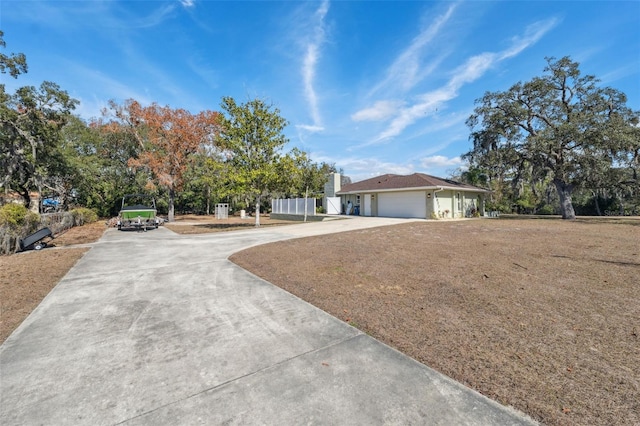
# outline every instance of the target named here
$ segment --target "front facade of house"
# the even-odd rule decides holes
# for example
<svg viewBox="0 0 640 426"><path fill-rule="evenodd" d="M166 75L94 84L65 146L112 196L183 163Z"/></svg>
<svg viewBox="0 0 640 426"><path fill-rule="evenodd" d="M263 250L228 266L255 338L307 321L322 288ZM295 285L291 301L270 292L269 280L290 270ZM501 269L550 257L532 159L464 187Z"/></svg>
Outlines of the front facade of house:
<svg viewBox="0 0 640 426"><path fill-rule="evenodd" d="M441 218L459 218L479 216L484 216L484 207L487 190L451 180L439 178L420 173L416 173L408 176L388 174L344 186L335 194L341 198L344 213L353 215L387 217L432 219Z"/></svg>

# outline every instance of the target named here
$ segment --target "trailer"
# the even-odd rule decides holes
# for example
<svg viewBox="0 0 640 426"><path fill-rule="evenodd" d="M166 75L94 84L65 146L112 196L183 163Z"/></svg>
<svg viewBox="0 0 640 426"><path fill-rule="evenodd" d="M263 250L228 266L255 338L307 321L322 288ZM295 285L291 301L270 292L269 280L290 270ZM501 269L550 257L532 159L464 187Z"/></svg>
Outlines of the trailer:
<svg viewBox="0 0 640 426"><path fill-rule="evenodd" d="M120 230L134 229L138 230L157 229L160 223L160 219L157 216L157 211L155 201L152 197L137 195L128 195L122 198L122 204L117 223L117 228ZM137 204L127 205L127 202L133 199L139 199L144 198L148 199L148 205L142 204Z"/></svg>
<svg viewBox="0 0 640 426"><path fill-rule="evenodd" d="M32 249L36 250L40 250L46 247L47 243L45 239L53 240L54 237L52 231L47 227L45 227L19 241L20 250L23 251Z"/></svg>

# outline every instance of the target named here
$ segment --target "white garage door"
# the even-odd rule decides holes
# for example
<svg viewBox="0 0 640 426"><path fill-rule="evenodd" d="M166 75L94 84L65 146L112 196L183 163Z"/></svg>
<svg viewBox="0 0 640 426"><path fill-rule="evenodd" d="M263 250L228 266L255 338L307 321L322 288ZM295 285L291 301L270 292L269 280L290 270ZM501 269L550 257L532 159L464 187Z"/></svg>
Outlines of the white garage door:
<svg viewBox="0 0 640 426"><path fill-rule="evenodd" d="M415 191L411 192L383 193L378 194L378 216L385 217L414 218L426 218L426 200L424 191Z"/></svg>

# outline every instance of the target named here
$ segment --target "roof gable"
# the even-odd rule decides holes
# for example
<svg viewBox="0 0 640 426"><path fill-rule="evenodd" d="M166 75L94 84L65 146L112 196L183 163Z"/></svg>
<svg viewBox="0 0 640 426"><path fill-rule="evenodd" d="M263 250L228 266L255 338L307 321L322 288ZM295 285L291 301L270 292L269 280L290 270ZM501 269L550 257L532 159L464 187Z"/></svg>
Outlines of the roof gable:
<svg viewBox="0 0 640 426"><path fill-rule="evenodd" d="M415 188L443 188L464 190L478 192L487 192L487 190L448 179L439 178L421 173L416 173L409 175L403 175L387 174L346 185L337 193L342 194L358 192L367 192L386 191L403 190Z"/></svg>

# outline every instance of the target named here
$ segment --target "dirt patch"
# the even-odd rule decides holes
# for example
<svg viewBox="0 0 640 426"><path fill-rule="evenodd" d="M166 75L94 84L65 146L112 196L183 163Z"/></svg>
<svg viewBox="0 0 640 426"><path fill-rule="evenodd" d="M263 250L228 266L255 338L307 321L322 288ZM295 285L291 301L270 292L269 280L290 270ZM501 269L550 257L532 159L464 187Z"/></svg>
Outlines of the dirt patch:
<svg viewBox="0 0 640 426"><path fill-rule="evenodd" d="M232 261L420 361L503 404L513 406L548 425L575 424L589 425L640 424L640 226L640 220L488 220L421 222L269 244L234 254Z"/></svg>
<svg viewBox="0 0 640 426"><path fill-rule="evenodd" d="M76 262L81 258L88 248L59 248L80 244L92 243L101 237L106 227L103 221L72 228L63 233L56 235L54 240L48 243L50 247L39 251L29 251L8 256L0 256L0 345L12 333L41 301Z"/></svg>

